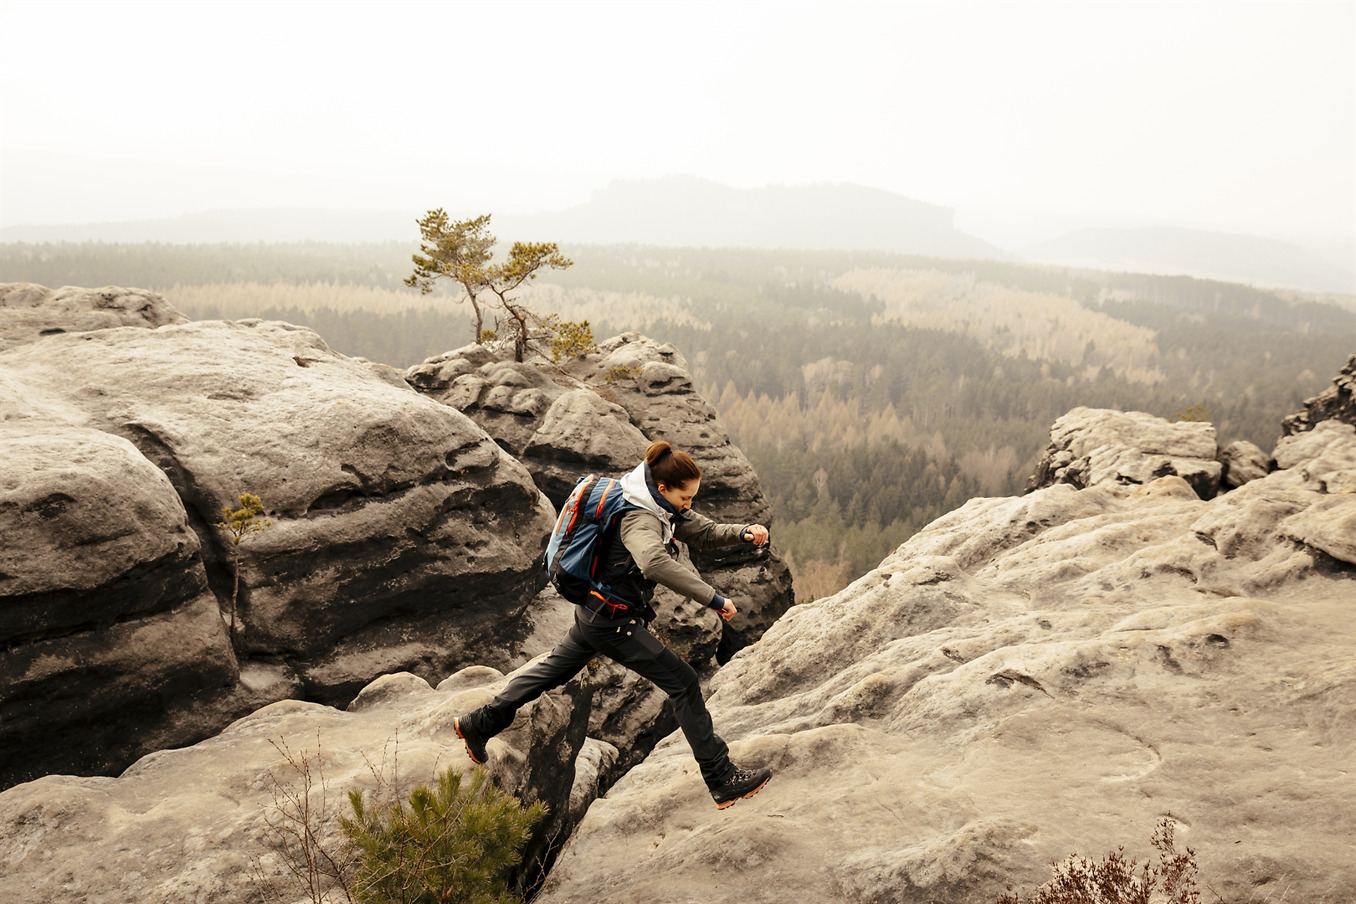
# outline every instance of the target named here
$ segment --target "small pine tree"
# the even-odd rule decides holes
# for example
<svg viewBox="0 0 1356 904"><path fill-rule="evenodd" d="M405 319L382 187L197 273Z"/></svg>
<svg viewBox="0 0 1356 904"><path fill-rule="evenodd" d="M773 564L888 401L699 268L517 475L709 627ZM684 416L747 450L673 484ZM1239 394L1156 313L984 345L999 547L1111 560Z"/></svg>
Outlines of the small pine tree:
<svg viewBox="0 0 1356 904"><path fill-rule="evenodd" d="M223 520L216 525L224 530L233 546L234 555L233 560L234 582L231 605L230 624L230 633L233 638L236 632L236 613L239 589L240 567L240 544L248 537L272 526L271 520L261 517L264 511L260 497L246 493L238 497L239 510L232 510L229 505L223 506L222 510Z"/></svg>
<svg viewBox="0 0 1356 904"><path fill-rule="evenodd" d="M553 360L557 362L566 357L582 357L597 349L589 321L562 321L555 315L549 315L541 320L543 327L554 332L550 342L550 348Z"/></svg>
<svg viewBox="0 0 1356 904"><path fill-rule="evenodd" d="M519 899L508 890L504 871L521 862L521 849L528 839L530 827L547 812L540 801L526 808L514 797L492 786L484 769L476 768L468 788L461 788L462 775L450 767L439 775L435 789L419 784L409 794L408 802L398 800L387 806L369 808L360 789L348 792L354 818L341 820L343 832L358 854L359 867L349 887L352 898L363 904L507 904Z"/></svg>

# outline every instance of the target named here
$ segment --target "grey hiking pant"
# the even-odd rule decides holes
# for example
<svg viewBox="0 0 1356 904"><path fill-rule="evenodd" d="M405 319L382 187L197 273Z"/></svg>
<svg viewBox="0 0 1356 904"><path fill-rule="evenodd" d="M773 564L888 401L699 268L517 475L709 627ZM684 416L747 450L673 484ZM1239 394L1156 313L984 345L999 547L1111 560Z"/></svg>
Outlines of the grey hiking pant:
<svg viewBox="0 0 1356 904"><path fill-rule="evenodd" d="M546 657L521 672L486 706L466 716L476 730L488 739L510 726L519 708L550 690L561 686L581 671L594 656L602 654L654 683L670 697L680 727L709 788L726 782L735 771L725 742L716 734L694 669L655 638L642 619L589 622L589 613L577 606L575 621L568 634Z"/></svg>

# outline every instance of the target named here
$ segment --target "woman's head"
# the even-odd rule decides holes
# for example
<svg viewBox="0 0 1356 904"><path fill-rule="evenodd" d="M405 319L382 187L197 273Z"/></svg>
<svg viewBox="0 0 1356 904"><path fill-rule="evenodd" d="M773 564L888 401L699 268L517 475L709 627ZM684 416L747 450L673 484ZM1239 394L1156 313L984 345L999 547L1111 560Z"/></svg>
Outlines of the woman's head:
<svg viewBox="0 0 1356 904"><path fill-rule="evenodd" d="M680 512L688 509L699 488L702 473L697 465L687 453L673 450L668 442L660 440L652 443L647 450L646 461L659 493Z"/></svg>

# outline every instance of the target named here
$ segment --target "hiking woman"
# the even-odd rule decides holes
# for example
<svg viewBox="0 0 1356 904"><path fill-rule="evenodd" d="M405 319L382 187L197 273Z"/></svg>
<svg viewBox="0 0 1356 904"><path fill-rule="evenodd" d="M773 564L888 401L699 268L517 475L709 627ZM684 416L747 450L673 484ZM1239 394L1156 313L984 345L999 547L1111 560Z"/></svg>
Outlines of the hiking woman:
<svg viewBox="0 0 1356 904"><path fill-rule="evenodd" d="M690 510L700 486L702 472L690 456L659 440L649 446L644 461L619 481L627 506L616 532L600 541L608 546L599 552L599 584L609 589L605 596L595 593L576 606L574 624L565 638L545 658L521 670L490 703L453 721L474 763L487 761L486 742L511 724L520 707L570 680L598 653L608 657L653 682L670 697L677 719L717 806L722 809L761 790L771 776L770 769L742 770L730 762L727 744L716 734L694 669L655 638L648 625L655 615L650 605L656 583L701 602L727 621L738 612L734 604L678 561L678 541L700 548L733 546L743 542L762 546L769 540L766 526L720 524Z"/></svg>

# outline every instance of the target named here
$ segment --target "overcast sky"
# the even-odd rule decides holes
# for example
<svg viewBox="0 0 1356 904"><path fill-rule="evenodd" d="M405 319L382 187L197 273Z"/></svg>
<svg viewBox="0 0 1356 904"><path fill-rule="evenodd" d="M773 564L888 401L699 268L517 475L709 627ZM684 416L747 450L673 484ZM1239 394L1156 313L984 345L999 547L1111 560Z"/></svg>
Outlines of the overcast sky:
<svg viewBox="0 0 1356 904"><path fill-rule="evenodd" d="M1196 226L1243 232L1356 234L1356 2L804 3L778 2L270 2L0 0L0 144L4 152L0 225L127 220L233 207L358 207L528 212L580 203L611 180L693 173L735 187L853 182L956 208L961 228L1010 214Z"/></svg>

